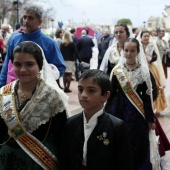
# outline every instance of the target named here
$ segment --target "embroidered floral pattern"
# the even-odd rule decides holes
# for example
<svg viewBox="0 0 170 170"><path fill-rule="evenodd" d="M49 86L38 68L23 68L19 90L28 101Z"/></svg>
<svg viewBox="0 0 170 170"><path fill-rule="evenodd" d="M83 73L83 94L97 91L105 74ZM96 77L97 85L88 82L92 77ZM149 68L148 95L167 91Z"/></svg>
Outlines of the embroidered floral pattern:
<svg viewBox="0 0 170 170"><path fill-rule="evenodd" d="M123 88L124 91L126 92L130 90L131 90L131 86L130 82L126 82L126 84Z"/></svg>
<svg viewBox="0 0 170 170"><path fill-rule="evenodd" d="M126 67L123 67L124 71L127 75L128 78L131 83L132 89L133 87L135 91L136 90L138 85L143 83L144 79L143 81L142 73L140 67L139 67L131 72L134 72L132 74L128 74L128 71ZM129 85L130 84L127 84L127 90Z"/></svg>

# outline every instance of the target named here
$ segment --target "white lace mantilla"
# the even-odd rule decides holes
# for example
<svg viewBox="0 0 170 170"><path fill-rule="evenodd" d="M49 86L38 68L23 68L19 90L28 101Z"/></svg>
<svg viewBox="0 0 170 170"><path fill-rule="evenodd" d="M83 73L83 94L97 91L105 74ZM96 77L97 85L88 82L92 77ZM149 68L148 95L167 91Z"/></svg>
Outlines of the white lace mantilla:
<svg viewBox="0 0 170 170"><path fill-rule="evenodd" d="M117 64L119 60L121 55L123 54L123 50L121 50L120 54L117 47L117 43L116 45L112 45L109 49L110 54L109 55L109 59L110 63Z"/></svg>
<svg viewBox="0 0 170 170"><path fill-rule="evenodd" d="M151 42L149 42L149 43L145 49L145 53L149 56L152 57L152 56L154 49L154 44Z"/></svg>
<svg viewBox="0 0 170 170"><path fill-rule="evenodd" d="M22 124L25 128L27 132L31 133L35 130L38 129L41 124L45 124L49 121L50 117L56 116L55 115L59 112L61 112L65 110L65 107L61 98L57 92L53 89L51 87L47 86L43 80L42 79L36 90L31 98L27 103L23 109L21 110L20 115L19 113L22 123Z"/></svg>
<svg viewBox="0 0 170 170"><path fill-rule="evenodd" d="M134 90L136 90L138 85L143 83L144 82L141 69L140 67L137 68L132 71L128 71L126 67L123 67L123 69L129 81L131 82L131 86L132 86Z"/></svg>
<svg viewBox="0 0 170 170"><path fill-rule="evenodd" d="M150 81L150 74L149 76L146 72L145 74L143 69L143 72L141 67L142 66L140 66L132 71L128 71L128 69L127 68L123 66L124 67L122 67L128 79L131 83L131 87L132 86L134 90L136 90L138 85L143 83L145 80L146 84L149 78ZM151 95L152 91L152 86L148 87L148 88L146 92L148 95Z"/></svg>
<svg viewBox="0 0 170 170"><path fill-rule="evenodd" d="M23 125L27 131L28 132L30 133L37 129L42 124L44 124L48 122L50 118L51 117L55 116L58 112L61 112L65 110L65 107L61 98L55 90L45 84L43 80L40 83L39 87L35 88L37 89L34 93L31 99L25 106L21 111L20 114L21 120Z"/></svg>

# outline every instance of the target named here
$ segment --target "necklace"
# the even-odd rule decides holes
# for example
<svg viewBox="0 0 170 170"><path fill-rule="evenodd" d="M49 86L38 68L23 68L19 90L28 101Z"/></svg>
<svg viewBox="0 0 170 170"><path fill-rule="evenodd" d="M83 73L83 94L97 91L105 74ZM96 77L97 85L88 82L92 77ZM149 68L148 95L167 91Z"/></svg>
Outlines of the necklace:
<svg viewBox="0 0 170 170"><path fill-rule="evenodd" d="M23 100L24 100L28 97L27 96L24 92L21 96L20 94L20 98Z"/></svg>
<svg viewBox="0 0 170 170"><path fill-rule="evenodd" d="M124 62L124 65L128 72L132 72L133 71L139 67L139 64L132 68L129 68L125 65L128 63L125 64Z"/></svg>
<svg viewBox="0 0 170 170"><path fill-rule="evenodd" d="M20 99L20 101L19 99L20 103L23 103L27 98L28 100L28 95L27 97L26 93L21 94L19 95Z"/></svg>
<svg viewBox="0 0 170 170"><path fill-rule="evenodd" d="M131 64L127 62L125 63L128 65L135 65L136 64L136 60L135 62Z"/></svg>

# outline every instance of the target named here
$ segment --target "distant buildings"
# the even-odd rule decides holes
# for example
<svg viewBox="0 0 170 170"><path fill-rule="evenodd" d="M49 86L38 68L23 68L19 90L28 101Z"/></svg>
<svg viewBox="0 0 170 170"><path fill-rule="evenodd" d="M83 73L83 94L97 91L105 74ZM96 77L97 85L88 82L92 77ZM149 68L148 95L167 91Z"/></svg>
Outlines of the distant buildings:
<svg viewBox="0 0 170 170"><path fill-rule="evenodd" d="M169 6L165 6L164 10L166 11L167 15L163 13L162 12L163 16L164 17L155 17L151 16L148 20L147 23L147 27L151 27L155 29L163 27L167 30L170 31L170 4Z"/></svg>

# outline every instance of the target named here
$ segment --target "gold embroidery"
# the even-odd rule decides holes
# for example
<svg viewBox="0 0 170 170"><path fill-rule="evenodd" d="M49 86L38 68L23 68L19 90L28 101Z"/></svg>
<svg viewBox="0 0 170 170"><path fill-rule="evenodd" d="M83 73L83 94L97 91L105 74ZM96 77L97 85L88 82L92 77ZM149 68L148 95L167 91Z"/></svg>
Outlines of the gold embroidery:
<svg viewBox="0 0 170 170"><path fill-rule="evenodd" d="M5 85L3 89L3 95L7 95L11 93L12 89L12 83L8 83L10 84Z"/></svg>
<svg viewBox="0 0 170 170"><path fill-rule="evenodd" d="M19 138L19 142L20 140L28 150L32 153L34 154L32 155L36 155L36 156L47 168L51 170L55 170L56 168L56 161L49 156L47 152L38 145L39 144L35 142L26 134L25 134Z"/></svg>
<svg viewBox="0 0 170 170"><path fill-rule="evenodd" d="M129 97L131 102L135 104L135 105L140 111L143 115L144 116L145 116L144 111L143 103L142 102L131 86L130 82L128 80L125 75L123 71L119 66L114 72L114 73L118 80L120 85L121 85L122 89L127 96ZM126 82L125 84L123 80L123 82L121 81L122 79L126 81ZM120 75L122 76L119 76ZM126 85L123 85L124 84Z"/></svg>

